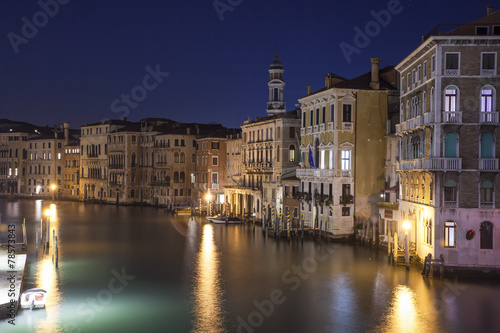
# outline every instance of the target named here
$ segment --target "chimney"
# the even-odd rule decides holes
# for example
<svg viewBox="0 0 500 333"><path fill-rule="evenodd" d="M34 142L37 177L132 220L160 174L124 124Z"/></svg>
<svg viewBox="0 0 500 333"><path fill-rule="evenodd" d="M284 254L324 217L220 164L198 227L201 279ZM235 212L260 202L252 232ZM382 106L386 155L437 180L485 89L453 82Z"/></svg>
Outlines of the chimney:
<svg viewBox="0 0 500 333"><path fill-rule="evenodd" d="M312 86L307 86L307 91L308 91L307 95L311 95L312 93Z"/></svg>
<svg viewBox="0 0 500 333"><path fill-rule="evenodd" d="M370 87L375 90L376 90L380 89L379 72L379 67L381 60L381 58L370 58L372 66L371 73L371 80Z"/></svg>
<svg viewBox="0 0 500 333"><path fill-rule="evenodd" d="M326 76L325 77L325 88L329 89L330 88L333 86L332 81L333 81L329 75L328 75Z"/></svg>
<svg viewBox="0 0 500 333"><path fill-rule="evenodd" d="M494 7L490 5L488 6L487 7L487 15L489 15L493 13L493 9Z"/></svg>

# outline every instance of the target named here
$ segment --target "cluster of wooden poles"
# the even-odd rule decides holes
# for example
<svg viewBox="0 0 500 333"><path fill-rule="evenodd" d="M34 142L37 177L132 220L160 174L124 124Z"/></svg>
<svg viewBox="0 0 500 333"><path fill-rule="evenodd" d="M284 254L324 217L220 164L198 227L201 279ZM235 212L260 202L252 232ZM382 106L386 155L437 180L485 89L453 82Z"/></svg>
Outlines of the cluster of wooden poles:
<svg viewBox="0 0 500 333"><path fill-rule="evenodd" d="M36 234L36 255L38 256L40 252L43 254L52 254L52 261L56 268L58 268L58 240L59 228L50 228L50 217L44 223L43 218L40 221L40 225L37 229Z"/></svg>
<svg viewBox="0 0 500 333"><path fill-rule="evenodd" d="M313 227L304 227L304 213L301 214L300 218L290 217L290 213L288 210L285 217L281 210L278 212L275 207L271 207L271 212L269 219L266 215L266 210L263 210L263 232L267 233L268 237L275 238L285 238L289 239L296 238L304 238L304 236L308 234L317 237L325 236L326 238L328 227L328 220L323 221L322 216L318 221L318 218L315 219Z"/></svg>

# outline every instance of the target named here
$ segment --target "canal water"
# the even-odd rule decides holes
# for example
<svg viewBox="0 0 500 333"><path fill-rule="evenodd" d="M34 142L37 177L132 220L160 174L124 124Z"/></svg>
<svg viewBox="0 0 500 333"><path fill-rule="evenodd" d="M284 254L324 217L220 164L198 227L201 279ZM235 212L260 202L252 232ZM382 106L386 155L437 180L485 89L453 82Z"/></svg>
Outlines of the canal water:
<svg viewBox="0 0 500 333"><path fill-rule="evenodd" d="M472 282L450 279L442 280L422 277L416 268L409 271L389 265L386 253L357 245L323 244L305 240L301 242L276 241L263 237L261 227L212 225L201 219L191 220L187 217L172 217L161 210L149 207L121 207L58 201L52 208L49 201L18 200L14 201L0 200L0 210L3 224L16 223L20 228L23 217L27 222L28 241L34 241L36 230L46 210L50 209L51 226L59 231L59 267L55 269L50 255L36 255L34 246L30 246L25 288L40 287L49 292L46 310L20 311L13 326L5 322L0 322L0 332L27 332L48 333L71 332L316 332L500 332L500 284L491 281Z"/></svg>

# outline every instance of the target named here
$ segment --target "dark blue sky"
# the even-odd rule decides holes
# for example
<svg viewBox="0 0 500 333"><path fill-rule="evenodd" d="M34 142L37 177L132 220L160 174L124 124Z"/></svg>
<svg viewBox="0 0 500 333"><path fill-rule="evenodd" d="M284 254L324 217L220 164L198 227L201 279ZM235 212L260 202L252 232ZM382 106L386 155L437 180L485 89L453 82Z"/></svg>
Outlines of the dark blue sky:
<svg viewBox="0 0 500 333"><path fill-rule="evenodd" d="M370 12L385 9L397 0L382 1L364 0L355 1L219 0L232 8L219 16L211 0L58 0L43 0L53 17L40 13L42 8L36 0L5 0L0 3L0 117L31 122L42 125L54 125L68 120L74 129L83 124L126 115L134 121L147 117L163 117L185 122L217 122L229 127L239 127L248 116L264 116L268 94L267 84L269 64L273 61L275 49L279 48L280 58L285 68L287 110L293 109L298 99L306 94L308 84L318 91L324 84L324 75L330 72L350 78L370 71L370 56L382 57L382 66L395 65L420 44L422 36L438 23L467 23L485 15L487 5L493 4L491 0L466 1L448 0L400 0L399 13L391 15L389 24L374 33L374 37L347 61L339 45L343 42L354 45L355 26L363 29L374 18ZM156 81L146 75L159 69L160 73ZM121 99L133 91L138 101ZM29 26L35 21L40 27L34 32ZM61 2L57 11L53 4Z"/></svg>

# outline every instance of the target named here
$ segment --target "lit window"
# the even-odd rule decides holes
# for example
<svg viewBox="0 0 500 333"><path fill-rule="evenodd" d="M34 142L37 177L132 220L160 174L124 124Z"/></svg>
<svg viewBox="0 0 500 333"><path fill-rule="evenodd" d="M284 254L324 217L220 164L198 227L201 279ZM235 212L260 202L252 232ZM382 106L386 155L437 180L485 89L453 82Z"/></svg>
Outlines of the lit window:
<svg viewBox="0 0 500 333"><path fill-rule="evenodd" d="M294 162L295 160L295 146L293 145L292 144L289 148L289 160L290 162Z"/></svg>
<svg viewBox="0 0 500 333"><path fill-rule="evenodd" d="M449 248L455 248L456 246L456 223L452 221L446 221L445 224L444 231L445 235L444 242L444 247Z"/></svg>
<svg viewBox="0 0 500 333"><path fill-rule="evenodd" d="M341 169L344 170L351 170L351 151L349 150L342 150L341 155Z"/></svg>

